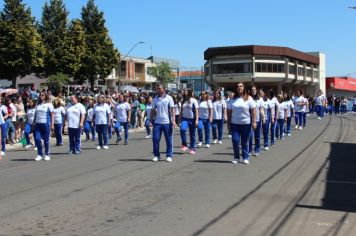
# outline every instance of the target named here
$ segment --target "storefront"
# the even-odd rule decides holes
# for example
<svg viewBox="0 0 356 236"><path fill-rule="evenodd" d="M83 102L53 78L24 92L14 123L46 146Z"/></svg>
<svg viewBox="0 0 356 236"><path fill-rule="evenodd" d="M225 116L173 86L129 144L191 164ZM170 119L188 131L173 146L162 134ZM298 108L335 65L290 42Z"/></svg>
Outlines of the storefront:
<svg viewBox="0 0 356 236"><path fill-rule="evenodd" d="M326 79L326 83L327 95L331 94L335 96L343 96L348 98L356 96L356 78L346 77L327 77Z"/></svg>

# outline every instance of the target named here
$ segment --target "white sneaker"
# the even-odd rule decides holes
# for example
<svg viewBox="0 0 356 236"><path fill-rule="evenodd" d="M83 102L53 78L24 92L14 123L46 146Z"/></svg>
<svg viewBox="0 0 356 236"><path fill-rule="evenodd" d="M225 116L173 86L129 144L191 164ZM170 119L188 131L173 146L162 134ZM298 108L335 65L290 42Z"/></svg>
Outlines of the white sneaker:
<svg viewBox="0 0 356 236"><path fill-rule="evenodd" d="M144 138L148 139L151 138L151 135L148 135Z"/></svg>
<svg viewBox="0 0 356 236"><path fill-rule="evenodd" d="M291 134L290 133L287 134L290 138Z"/></svg>
<svg viewBox="0 0 356 236"><path fill-rule="evenodd" d="M101 149L101 146L97 146L96 149L99 150Z"/></svg>
<svg viewBox="0 0 356 236"><path fill-rule="evenodd" d="M285 133L282 133L282 136L285 136Z"/></svg>
<svg viewBox="0 0 356 236"><path fill-rule="evenodd" d="M172 162L172 157L167 157L166 161L168 162Z"/></svg>
<svg viewBox="0 0 356 236"><path fill-rule="evenodd" d="M214 139L213 142L215 144L219 141L216 139Z"/></svg>
<svg viewBox="0 0 356 236"><path fill-rule="evenodd" d="M35 146L34 151L37 151L37 147L36 148Z"/></svg>
<svg viewBox="0 0 356 236"><path fill-rule="evenodd" d="M202 142L200 142L196 145L199 147L202 146Z"/></svg>
<svg viewBox="0 0 356 236"><path fill-rule="evenodd" d="M299 127L299 130L302 130L302 127Z"/></svg>
<svg viewBox="0 0 356 236"><path fill-rule="evenodd" d="M210 144L206 144L206 148L209 148L210 146Z"/></svg>
<svg viewBox="0 0 356 236"><path fill-rule="evenodd" d="M27 149L31 147L33 145L29 144L24 147Z"/></svg>
<svg viewBox="0 0 356 236"><path fill-rule="evenodd" d="M295 129L298 129L300 127L297 125L296 124Z"/></svg>
<svg viewBox="0 0 356 236"><path fill-rule="evenodd" d="M51 160L50 156L46 155L44 159L46 161L50 161Z"/></svg>
<svg viewBox="0 0 356 236"><path fill-rule="evenodd" d="M249 164L249 160L248 159L244 159L246 160L243 160L243 163L248 165Z"/></svg>
<svg viewBox="0 0 356 236"><path fill-rule="evenodd" d="M5 156L5 152L3 151L1 151L1 156Z"/></svg>
<svg viewBox="0 0 356 236"><path fill-rule="evenodd" d="M38 155L37 156L35 159L35 161L41 161L43 159L42 156Z"/></svg>
<svg viewBox="0 0 356 236"><path fill-rule="evenodd" d="M157 162L160 158L156 157L155 156L152 160L153 162Z"/></svg>
<svg viewBox="0 0 356 236"><path fill-rule="evenodd" d="M269 150L269 147L265 147L264 150L267 151Z"/></svg>
<svg viewBox="0 0 356 236"><path fill-rule="evenodd" d="M222 144L222 141L218 141L218 144Z"/></svg>
<svg viewBox="0 0 356 236"><path fill-rule="evenodd" d="M230 135L227 136L230 138L232 138L232 136Z"/></svg>
<svg viewBox="0 0 356 236"><path fill-rule="evenodd" d="M238 159L233 159L232 162L234 164L238 164Z"/></svg>
<svg viewBox="0 0 356 236"><path fill-rule="evenodd" d="M321 120L321 117L318 117L318 120Z"/></svg>
<svg viewBox="0 0 356 236"><path fill-rule="evenodd" d="M103 148L104 149L106 150L110 148L106 145L104 145Z"/></svg>

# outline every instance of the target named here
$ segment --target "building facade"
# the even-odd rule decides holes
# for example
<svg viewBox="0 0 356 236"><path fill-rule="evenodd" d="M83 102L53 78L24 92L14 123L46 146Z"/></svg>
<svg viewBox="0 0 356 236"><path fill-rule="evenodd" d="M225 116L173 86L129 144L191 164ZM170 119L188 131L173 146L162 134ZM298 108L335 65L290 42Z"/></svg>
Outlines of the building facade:
<svg viewBox="0 0 356 236"><path fill-rule="evenodd" d="M327 95L331 94L337 96L351 97L356 96L356 78L346 77L327 77L326 80L326 85Z"/></svg>
<svg viewBox="0 0 356 236"><path fill-rule="evenodd" d="M179 72L179 76L180 84L182 89L187 88L192 89L195 94L197 95L206 90L210 90L210 88L204 77L204 72L200 71L181 71Z"/></svg>
<svg viewBox="0 0 356 236"><path fill-rule="evenodd" d="M325 55L318 52L310 53L306 53L285 47L248 45L246 46L241 46L219 47L209 48L204 52L206 80L214 87L223 87L227 90L233 91L237 82L242 81L250 85L254 84L261 88L268 89L274 89L279 92L284 91L292 92L298 89L303 89L305 93L313 97L320 88L325 94Z"/></svg>

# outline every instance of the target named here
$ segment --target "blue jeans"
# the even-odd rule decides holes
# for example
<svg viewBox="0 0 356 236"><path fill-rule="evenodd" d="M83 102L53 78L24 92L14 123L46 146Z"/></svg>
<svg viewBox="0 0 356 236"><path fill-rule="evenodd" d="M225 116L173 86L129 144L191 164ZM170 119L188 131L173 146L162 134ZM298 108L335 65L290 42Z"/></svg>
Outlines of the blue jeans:
<svg viewBox="0 0 356 236"><path fill-rule="evenodd" d="M268 147L269 145L268 138L270 126L270 120L267 119L265 123L266 124L262 124L263 133L264 141L264 147Z"/></svg>
<svg viewBox="0 0 356 236"><path fill-rule="evenodd" d="M277 120L275 120L273 124L271 123L270 131L271 135L270 134L271 138L271 145L274 145L275 141L275 136L277 124Z"/></svg>
<svg viewBox="0 0 356 236"><path fill-rule="evenodd" d="M278 125L277 126L276 136L278 140L278 138L281 139L282 139L283 132L284 126L284 121L286 120L282 119L278 119L277 122Z"/></svg>
<svg viewBox="0 0 356 236"><path fill-rule="evenodd" d="M50 129L50 125L47 123L36 123L35 126L34 132L35 142L39 156L43 156L42 147L42 140L44 141L45 153L45 155L49 155L49 147Z"/></svg>
<svg viewBox="0 0 356 236"><path fill-rule="evenodd" d="M159 124L155 123L153 126L153 135L152 139L153 145L153 152L155 157L160 157L159 146L162 133L164 134L166 142L166 157L172 157L173 153L173 128L171 124Z"/></svg>
<svg viewBox="0 0 356 236"><path fill-rule="evenodd" d="M195 120L194 118L190 119L186 118L182 118L180 130L181 138L182 142L182 146L187 146L186 132L188 128L189 129L190 141L190 149L195 151L196 147L196 133Z"/></svg>
<svg viewBox="0 0 356 236"><path fill-rule="evenodd" d="M54 124L54 131L56 139L56 145L59 146L59 145L63 145L62 134L62 129L63 125L61 124Z"/></svg>
<svg viewBox="0 0 356 236"><path fill-rule="evenodd" d="M259 153L260 151L260 146L261 132L261 128L262 122L260 121L258 122L256 122L257 128L256 126L256 130L251 129L251 131L249 139L249 153L252 153L253 147L252 149L253 143L253 137L255 142L255 147L254 151L255 153Z"/></svg>
<svg viewBox="0 0 356 236"><path fill-rule="evenodd" d="M203 142L203 130L204 128L205 142L206 144L210 144L210 120L208 119L199 119L198 132L198 136L199 142Z"/></svg>
<svg viewBox="0 0 356 236"><path fill-rule="evenodd" d="M12 121L11 122L11 118L8 118L6 121L6 137L8 136L9 132L10 131L11 131L10 136L11 136L11 140L13 140L15 135L15 128Z"/></svg>
<svg viewBox="0 0 356 236"><path fill-rule="evenodd" d="M108 126L108 139L111 139L112 137L112 124L111 122Z"/></svg>
<svg viewBox="0 0 356 236"><path fill-rule="evenodd" d="M69 141L70 149L69 151L76 152L81 152L81 128L68 128Z"/></svg>
<svg viewBox="0 0 356 236"><path fill-rule="evenodd" d="M150 135L151 133L150 120L146 118L145 122L145 126L147 135Z"/></svg>
<svg viewBox="0 0 356 236"><path fill-rule="evenodd" d="M296 124L297 125L301 127L302 127L303 121L303 116L304 112L296 112L295 114L295 118L296 116L298 121Z"/></svg>
<svg viewBox="0 0 356 236"><path fill-rule="evenodd" d="M137 109L136 111L132 111L130 124L131 126L131 128L136 128L137 120L137 112L138 114Z"/></svg>
<svg viewBox="0 0 356 236"><path fill-rule="evenodd" d="M218 139L218 141L222 141L223 130L224 120L225 119L219 119L221 120L215 119L214 119L212 123L212 130L213 140ZM216 133L216 128L218 132L218 136Z"/></svg>
<svg viewBox="0 0 356 236"><path fill-rule="evenodd" d="M291 121L292 117L287 117L286 128L286 132L287 134L291 134Z"/></svg>
<svg viewBox="0 0 356 236"><path fill-rule="evenodd" d="M95 129L95 125L92 125L92 122L88 121L85 121L84 126L84 131L86 135L86 139L89 140L90 138L90 132L92 135L92 141L95 141L96 140L95 135L96 130Z"/></svg>
<svg viewBox="0 0 356 236"><path fill-rule="evenodd" d="M324 107L321 105L316 105L316 111L318 116L320 117L324 117Z"/></svg>
<svg viewBox="0 0 356 236"><path fill-rule="evenodd" d="M1 151L5 152L6 150L6 142L7 136L6 129L7 131L7 126L6 121L5 123L1 125Z"/></svg>
<svg viewBox="0 0 356 236"><path fill-rule="evenodd" d="M239 159L240 151L239 153L240 147L239 148L240 144L241 141L242 151L242 156L243 160L248 160L248 140L250 135L251 129L251 124L244 124L246 125L238 124L231 124L231 129L232 141L234 153L234 159Z"/></svg>
<svg viewBox="0 0 356 236"><path fill-rule="evenodd" d="M125 142L128 142L128 136L129 126L128 122L118 122L118 120L115 124L115 131L117 135L117 140L120 141L121 139L121 137L120 132L122 126L124 128Z"/></svg>
<svg viewBox="0 0 356 236"><path fill-rule="evenodd" d="M104 145L108 145L108 134L107 136L108 125L106 124L99 124L101 125L96 125L96 130L98 134L98 138L99 146L102 147ZM104 140L104 144L103 142Z"/></svg>
<svg viewBox="0 0 356 236"><path fill-rule="evenodd" d="M305 112L304 111L302 115L303 123L303 127L307 126L306 125L306 117L307 113ZM323 114L323 116L324 116L324 115Z"/></svg>
<svg viewBox="0 0 356 236"><path fill-rule="evenodd" d="M31 144L30 137L31 132L32 134L32 125L28 123L26 123L24 130L25 140L26 138L26 144L29 145Z"/></svg>

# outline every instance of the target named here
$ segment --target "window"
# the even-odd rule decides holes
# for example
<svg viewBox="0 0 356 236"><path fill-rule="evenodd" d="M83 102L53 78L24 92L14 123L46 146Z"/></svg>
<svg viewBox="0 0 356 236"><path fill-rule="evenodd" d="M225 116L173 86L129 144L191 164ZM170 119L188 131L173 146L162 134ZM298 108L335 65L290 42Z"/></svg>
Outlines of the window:
<svg viewBox="0 0 356 236"><path fill-rule="evenodd" d="M252 69L251 63L233 63L229 64L217 64L213 65L213 73L216 74L222 74L239 73L251 73L252 71L251 67Z"/></svg>
<svg viewBox="0 0 356 236"><path fill-rule="evenodd" d="M152 75L152 69L153 71L152 67L147 67L147 75Z"/></svg>
<svg viewBox="0 0 356 236"><path fill-rule="evenodd" d="M260 72L277 73L284 73L284 64L276 63L256 63L256 72Z"/></svg>
<svg viewBox="0 0 356 236"><path fill-rule="evenodd" d="M296 72L296 67L293 65L289 65L289 74L294 74L295 76Z"/></svg>
<svg viewBox="0 0 356 236"><path fill-rule="evenodd" d="M304 76L304 71L305 73L304 67L298 67L298 75L300 76Z"/></svg>

